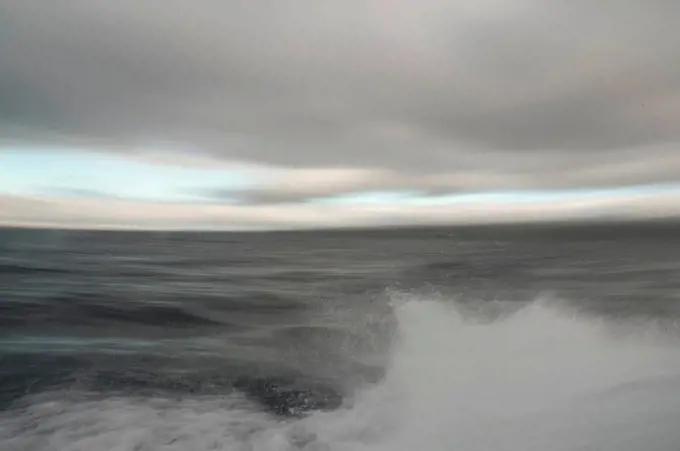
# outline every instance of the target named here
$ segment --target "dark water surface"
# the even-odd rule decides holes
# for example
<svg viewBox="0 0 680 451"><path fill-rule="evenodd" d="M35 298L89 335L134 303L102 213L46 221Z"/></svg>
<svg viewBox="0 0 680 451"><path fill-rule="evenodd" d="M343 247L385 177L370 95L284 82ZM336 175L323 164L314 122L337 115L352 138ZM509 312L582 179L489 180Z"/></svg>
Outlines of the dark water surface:
<svg viewBox="0 0 680 451"><path fill-rule="evenodd" d="M365 450L582 450L680 450L680 355L675 324L680 317L680 235L675 227L601 227L597 228L449 229L239 234L217 233L122 233L0 230L0 449L5 450Z"/></svg>

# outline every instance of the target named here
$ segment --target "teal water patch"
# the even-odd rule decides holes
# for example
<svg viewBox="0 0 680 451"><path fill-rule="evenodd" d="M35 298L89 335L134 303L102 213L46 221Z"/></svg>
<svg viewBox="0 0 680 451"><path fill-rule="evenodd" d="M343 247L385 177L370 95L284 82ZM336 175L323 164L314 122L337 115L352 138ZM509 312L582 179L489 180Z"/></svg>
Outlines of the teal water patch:
<svg viewBox="0 0 680 451"><path fill-rule="evenodd" d="M131 350L137 350L141 348L148 348L158 346L155 343L144 340L137 340L116 338L115 339L64 337L24 336L14 336L0 339L0 352L38 352L47 351L54 352L76 350L81 350L84 348L93 348L98 350L115 349L120 351Z"/></svg>

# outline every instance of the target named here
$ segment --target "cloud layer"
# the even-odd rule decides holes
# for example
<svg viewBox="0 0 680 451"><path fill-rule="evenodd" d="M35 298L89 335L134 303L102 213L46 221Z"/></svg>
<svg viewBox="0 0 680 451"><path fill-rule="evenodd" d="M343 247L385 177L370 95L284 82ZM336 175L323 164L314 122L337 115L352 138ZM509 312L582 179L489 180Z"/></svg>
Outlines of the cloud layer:
<svg viewBox="0 0 680 451"><path fill-rule="evenodd" d="M0 147L38 144L113 152L172 165L238 164L268 175L239 200L258 205L280 204L368 191L417 191L426 195L460 191L611 186L670 182L680 180L680 33L677 26L680 3L663 0L602 2L579 0L482 0L476 1L412 0L265 0L261 1L175 0L68 0L57 2L0 0ZM217 189L204 195L216 199L234 196L229 191Z"/></svg>
<svg viewBox="0 0 680 451"><path fill-rule="evenodd" d="M528 202L524 201L509 202L505 199L447 202L443 204L414 203L400 204L389 203L355 204L314 204L310 205L292 204L268 205L173 204L145 203L121 200L102 201L85 198L37 198L14 196L0 196L0 226L57 227L95 229L141 229L256 230L356 227L382 225L428 225L543 222L557 220L631 220L676 217L680 216L677 190L667 193L631 193L616 196L599 194L560 197L548 196Z"/></svg>
<svg viewBox="0 0 680 451"><path fill-rule="evenodd" d="M606 2L518 0L447 1L439 0L309 1L267 0L263 2L200 0L191 3L175 0L68 0L60 3L0 1L0 106L3 136L54 139L82 138L115 148L175 139L224 157L283 165L388 167L401 170L435 172L445 169L512 166L517 152L524 167L539 158L545 166L582 165L610 159L609 153L632 148L651 148L657 157L670 155L658 147L680 139L680 33L676 30L680 6L663 0Z"/></svg>

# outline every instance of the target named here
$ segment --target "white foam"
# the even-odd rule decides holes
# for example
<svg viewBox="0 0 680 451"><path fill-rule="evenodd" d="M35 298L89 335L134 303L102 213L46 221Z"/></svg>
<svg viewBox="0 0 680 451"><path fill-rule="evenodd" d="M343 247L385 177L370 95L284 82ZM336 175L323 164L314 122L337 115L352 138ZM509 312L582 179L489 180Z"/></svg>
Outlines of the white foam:
<svg viewBox="0 0 680 451"><path fill-rule="evenodd" d="M612 335L604 323L571 316L538 302L502 320L488 324L465 320L450 303L410 300L393 308L398 324L384 381L360 392L342 408L333 412L316 414L291 423L278 421L240 398L164 400L149 401L126 399L91 401L63 400L37 403L0 423L0 439L4 439L3 450L119 451L146 450L198 451L205 450L269 451L302 450L348 451L529 450L551 451L593 449L600 451L675 450L680 442L680 395L680 351L669 345L630 333L626 339Z"/></svg>

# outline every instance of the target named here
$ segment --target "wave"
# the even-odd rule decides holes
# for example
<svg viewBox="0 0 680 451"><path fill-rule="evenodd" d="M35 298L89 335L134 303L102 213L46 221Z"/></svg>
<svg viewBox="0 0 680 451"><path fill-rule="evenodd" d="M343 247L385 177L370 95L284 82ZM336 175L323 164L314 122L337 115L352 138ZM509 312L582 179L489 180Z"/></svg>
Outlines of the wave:
<svg viewBox="0 0 680 451"><path fill-rule="evenodd" d="M239 327L230 318L238 313L271 314L300 310L302 305L293 298L262 290L229 295L197 294L194 304L199 305L204 300L202 307L188 307L184 299L171 293L166 294L167 301L152 303L133 300L99 292L72 292L49 297L39 301L3 302L0 306L0 325L7 329L43 325L54 330L57 326L128 325L151 326L179 329L189 329L197 327L226 326L233 328Z"/></svg>
<svg viewBox="0 0 680 451"><path fill-rule="evenodd" d="M34 302L22 302L6 303L0 307L1 318L0 324L8 327L15 327L45 323L52 326L56 324L69 325L80 325L112 323L127 323L145 325L184 327L208 326L221 324L219 322L201 315L189 311L179 306L173 305L147 305L139 303L134 304L129 302L113 302L102 294L98 294L91 299L86 295L73 295L54 297L38 303ZM104 298L108 303L101 302Z"/></svg>
<svg viewBox="0 0 680 451"><path fill-rule="evenodd" d="M375 384L360 386L332 411L313 411L298 419L281 419L265 408L268 394L276 397L277 389L265 383L244 384L239 392L222 395L148 398L123 397L91 398L63 394L34 398L30 404L7 413L0 422L0 436L5 450L171 450L304 451L471 450L585 450L673 450L680 441L677 419L680 415L680 398L673 395L680 381L680 348L659 338L652 324L640 324L620 330L617 326L536 301L495 321L477 321L461 313L455 304L397 295L392 301L395 324L384 377ZM306 396L300 390L290 396Z"/></svg>
<svg viewBox="0 0 680 451"><path fill-rule="evenodd" d="M520 273L524 273L529 269L529 265L517 261L503 262L495 262L486 260L482 262L471 262L468 260L461 259L457 260L447 260L435 261L424 263L414 269L426 275L452 275L460 277L478 277L487 278L503 276L514 276Z"/></svg>
<svg viewBox="0 0 680 451"><path fill-rule="evenodd" d="M45 267L35 266L31 264L15 263L0 263L0 275L7 275L18 276L49 273L62 274L69 274L71 271L64 269L52 267Z"/></svg>

